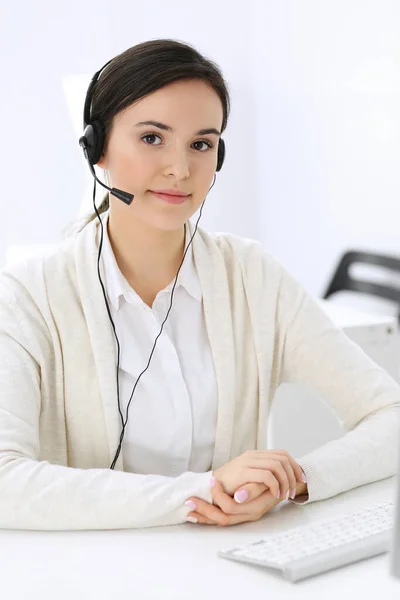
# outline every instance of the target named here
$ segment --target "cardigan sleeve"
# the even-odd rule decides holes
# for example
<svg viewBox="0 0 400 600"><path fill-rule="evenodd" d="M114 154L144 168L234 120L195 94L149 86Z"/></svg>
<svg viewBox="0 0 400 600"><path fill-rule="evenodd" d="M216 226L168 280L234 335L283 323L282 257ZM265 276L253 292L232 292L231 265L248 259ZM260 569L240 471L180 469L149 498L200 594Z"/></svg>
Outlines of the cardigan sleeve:
<svg viewBox="0 0 400 600"><path fill-rule="evenodd" d="M300 496L291 502L303 504L331 497L359 486L395 475L398 468L400 444L400 387L388 373L378 365L332 321L312 296L307 293L301 284L282 267L280 288L278 293L277 328L283 339L281 381L303 384L316 391L330 407L347 433L340 438L329 442L296 460L305 472L307 479L308 495Z"/></svg>
<svg viewBox="0 0 400 600"><path fill-rule="evenodd" d="M209 483L212 471L202 473L186 472L175 478L155 475L141 475L107 469L82 469L54 464L39 459L40 451L41 372L36 347L51 343L46 338L46 328L40 313L26 293L18 297L18 303L0 280L0 510L0 529L48 530L72 530L117 529L171 525L185 522L190 509L183 504L192 495L213 503ZM26 318L17 320L16 314L21 315L21 310Z"/></svg>

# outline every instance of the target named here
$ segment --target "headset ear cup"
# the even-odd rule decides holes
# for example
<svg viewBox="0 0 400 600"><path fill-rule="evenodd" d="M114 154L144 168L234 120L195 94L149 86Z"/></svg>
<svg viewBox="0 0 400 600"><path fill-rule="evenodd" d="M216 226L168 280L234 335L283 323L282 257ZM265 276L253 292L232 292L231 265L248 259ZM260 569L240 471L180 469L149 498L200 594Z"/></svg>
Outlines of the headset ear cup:
<svg viewBox="0 0 400 600"><path fill-rule="evenodd" d="M224 140L220 137L218 148L217 161L217 165L216 170L218 173L222 167L224 161L225 155L225 145Z"/></svg>
<svg viewBox="0 0 400 600"><path fill-rule="evenodd" d="M97 164L102 154L104 145L104 137L103 128L99 121L95 121L85 127L84 136L87 140L86 144L86 148L88 156L89 162L93 165Z"/></svg>

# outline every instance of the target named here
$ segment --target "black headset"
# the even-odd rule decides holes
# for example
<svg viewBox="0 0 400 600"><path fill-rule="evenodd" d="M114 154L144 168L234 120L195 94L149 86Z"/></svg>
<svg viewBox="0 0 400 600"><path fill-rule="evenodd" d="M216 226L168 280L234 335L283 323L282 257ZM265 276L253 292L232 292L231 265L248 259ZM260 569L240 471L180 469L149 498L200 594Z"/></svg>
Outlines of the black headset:
<svg viewBox="0 0 400 600"><path fill-rule="evenodd" d="M129 206L133 202L134 195L116 188L110 188L97 178L94 168L102 155L105 141L105 133L103 124L98 120L91 122L91 105L94 86L104 68L115 59L111 59L98 71L94 74L87 90L83 115L83 122L84 134L79 139L79 144L82 148L92 174L94 178L93 199L94 209L101 225L101 236L97 264L99 281L101 285L106 306L116 340L118 351L117 376L117 391L118 407L122 425L122 429L119 445L112 463L110 469L114 469L120 453L126 425L128 421L128 411L136 387L141 377L148 368L158 340L171 310L173 296L179 273L189 247L197 230L198 223L201 217L205 199L203 201L193 235L184 253L171 293L171 300L169 308L158 335L155 340L146 368L141 372L133 388L127 407L127 413L125 422L121 411L119 393L119 380L120 346L115 327L107 300L106 294L100 271L100 259L103 242L103 224L97 209L95 201L96 191L96 182ZM221 170L225 157L225 144L223 139L219 137L216 172ZM214 186L216 175L210 189Z"/></svg>

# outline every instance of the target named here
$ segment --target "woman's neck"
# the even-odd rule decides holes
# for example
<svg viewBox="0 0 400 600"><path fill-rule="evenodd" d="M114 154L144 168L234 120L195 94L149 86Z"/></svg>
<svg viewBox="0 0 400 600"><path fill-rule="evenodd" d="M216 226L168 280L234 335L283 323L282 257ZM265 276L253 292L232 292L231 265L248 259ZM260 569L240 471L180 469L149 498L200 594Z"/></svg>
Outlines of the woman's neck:
<svg viewBox="0 0 400 600"><path fill-rule="evenodd" d="M183 225L180 230L168 231L157 230L141 222L119 218L110 211L107 230L110 241L119 269L131 286L137 293L146 295L146 301L156 296L158 292L169 284L176 276L183 257L185 240L185 229Z"/></svg>

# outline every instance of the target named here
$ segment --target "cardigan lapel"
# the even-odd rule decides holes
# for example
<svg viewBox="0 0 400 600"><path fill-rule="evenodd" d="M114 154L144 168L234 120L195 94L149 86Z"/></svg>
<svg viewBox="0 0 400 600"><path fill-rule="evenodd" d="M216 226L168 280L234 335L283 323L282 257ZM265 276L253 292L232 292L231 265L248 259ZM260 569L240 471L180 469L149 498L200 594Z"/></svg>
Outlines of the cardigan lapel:
<svg viewBox="0 0 400 600"><path fill-rule="evenodd" d="M235 377L234 342L231 313L232 308L225 262L223 255L213 238L202 228L198 227L193 240L193 255L202 290L204 313L216 373L218 393L218 410L216 435L212 465L212 469L216 469L230 460L230 456L234 419L236 381ZM194 225L188 220L188 225L191 238L194 231Z"/></svg>
<svg viewBox="0 0 400 600"><path fill-rule="evenodd" d="M101 233L101 229L97 219L92 223L87 225L78 244L76 262L77 276L81 294L82 304L86 320L96 368L101 399L104 413L110 456L110 466L113 460L119 444L122 427L122 418L118 408L117 393L117 356L114 336L97 271L98 252ZM115 466L115 470L123 470L123 456L122 449ZM103 284L105 280L104 271L101 267L101 273Z"/></svg>
<svg viewBox="0 0 400 600"><path fill-rule="evenodd" d="M215 367L218 392L218 410L216 435L212 465L212 469L216 469L230 460L230 456L234 418L236 381L235 377L234 346L231 313L231 302L226 267L223 255L216 243L206 231L198 227L193 240L193 256L202 289L202 298L206 325ZM81 290L82 303L92 344L100 391L105 417L111 464L119 444L122 424L117 402L116 359L115 340L97 273L97 258L101 231L97 220L87 226L76 249L79 254L76 261L78 284ZM123 470L122 450L114 469ZM188 226L191 238L195 226L188 220ZM104 283L104 272L101 268L102 278Z"/></svg>

